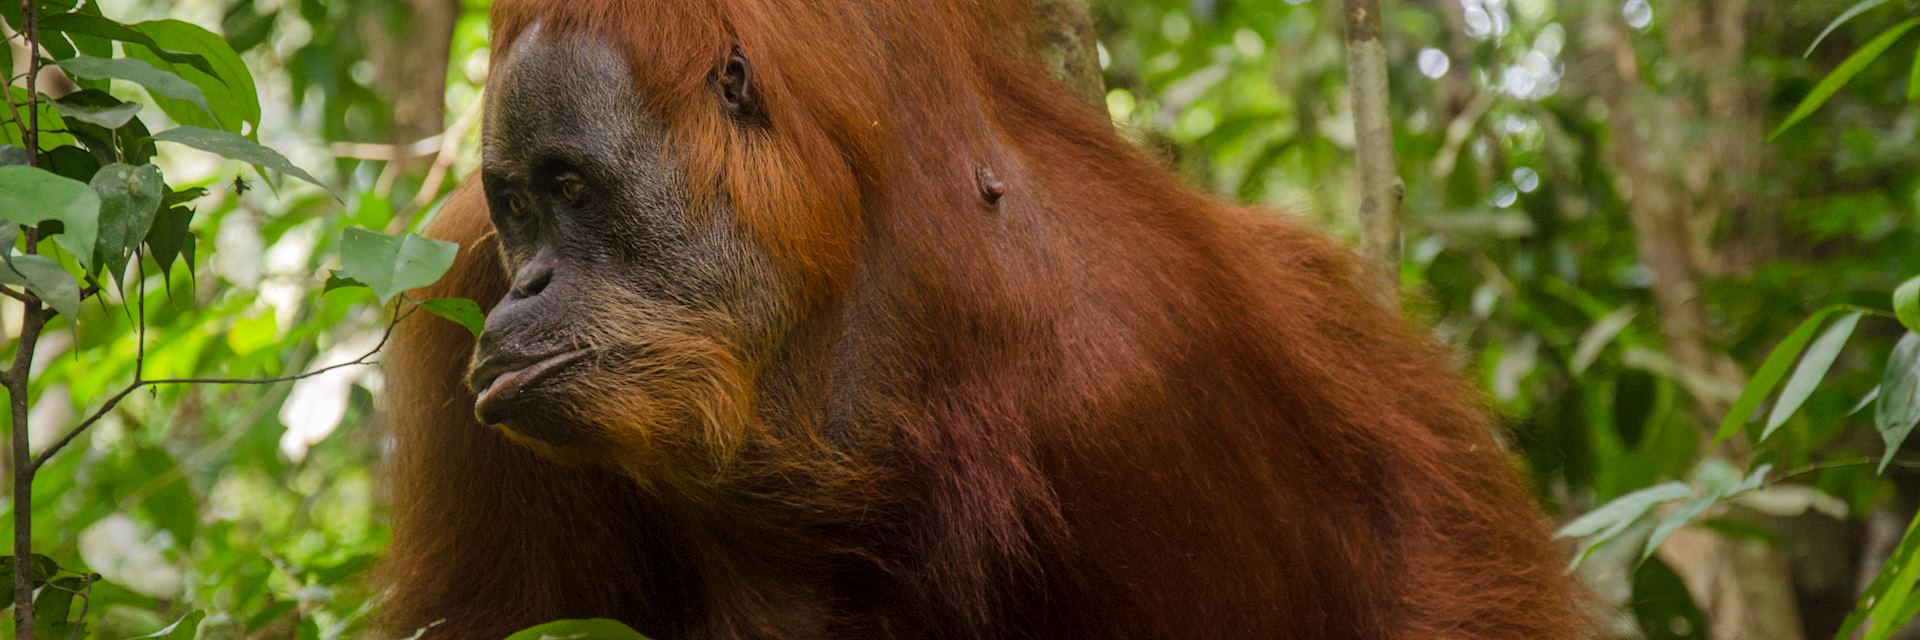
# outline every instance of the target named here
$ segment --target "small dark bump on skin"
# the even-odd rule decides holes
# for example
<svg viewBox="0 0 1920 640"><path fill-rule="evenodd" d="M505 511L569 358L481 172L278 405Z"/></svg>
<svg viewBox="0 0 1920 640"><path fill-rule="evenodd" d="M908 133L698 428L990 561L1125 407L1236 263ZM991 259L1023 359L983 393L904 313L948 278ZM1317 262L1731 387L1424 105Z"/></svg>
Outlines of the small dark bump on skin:
<svg viewBox="0 0 1920 640"><path fill-rule="evenodd" d="M991 168L983 166L976 168L976 176L980 195L988 205L997 205L1007 193L1007 185L995 175Z"/></svg>

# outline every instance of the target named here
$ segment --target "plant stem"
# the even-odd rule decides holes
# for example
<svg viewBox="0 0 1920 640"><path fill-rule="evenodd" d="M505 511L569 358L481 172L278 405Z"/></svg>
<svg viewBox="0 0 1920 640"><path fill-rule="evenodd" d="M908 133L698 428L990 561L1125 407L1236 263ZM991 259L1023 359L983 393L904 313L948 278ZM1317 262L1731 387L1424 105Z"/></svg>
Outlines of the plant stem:
<svg viewBox="0 0 1920 640"><path fill-rule="evenodd" d="M13 364L5 379L11 410L14 532L13 551L16 640L34 640L33 592L31 583L32 559L31 493L36 469L32 459L28 413L30 372L37 343L47 318L37 297L30 294L24 304L22 327ZM38 166L39 132L37 77L41 67L38 44L38 12L35 0L20 0L24 21L22 30L29 62L26 80L28 125L23 137L26 146L29 166ZM36 228L25 227L25 251L29 254L36 252L38 236Z"/></svg>
<svg viewBox="0 0 1920 640"><path fill-rule="evenodd" d="M1401 248L1400 209L1404 186L1399 175L1390 116L1386 56L1379 0L1346 0L1344 8L1351 92L1356 129L1355 152L1360 200L1358 215L1361 251L1375 275L1378 297L1398 309L1399 269Z"/></svg>

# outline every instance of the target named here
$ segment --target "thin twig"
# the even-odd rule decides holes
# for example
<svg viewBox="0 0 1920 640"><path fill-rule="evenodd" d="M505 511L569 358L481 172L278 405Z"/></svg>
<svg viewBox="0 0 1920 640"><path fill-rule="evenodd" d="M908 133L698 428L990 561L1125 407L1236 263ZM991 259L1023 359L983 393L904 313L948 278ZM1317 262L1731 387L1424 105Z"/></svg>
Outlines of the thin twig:
<svg viewBox="0 0 1920 640"><path fill-rule="evenodd" d="M24 304L22 327L13 364L7 379L12 431L12 488L14 579L15 637L19 640L32 640L35 634L31 576L32 532L32 489L38 465L32 464L29 406L30 373L40 334L51 314L43 312L36 296ZM25 85L27 96L28 125L22 137L27 153L28 166L37 167L39 152L39 125L37 77L41 68L39 52L39 9L35 0L21 0L24 37L29 60ZM33 254L37 251L38 233L35 227L25 226L25 254Z"/></svg>
<svg viewBox="0 0 1920 640"><path fill-rule="evenodd" d="M0 286L0 294L24 303L29 302L30 298L24 294L9 287Z"/></svg>
<svg viewBox="0 0 1920 640"><path fill-rule="evenodd" d="M1764 485L1770 487L1803 476L1829 470L1863 466L1870 466L1880 464L1877 459L1869 458L1865 459L1816 463L1784 474ZM1888 463L1888 468L1897 468L1909 470L1920 470L1920 461L1895 460Z"/></svg>
<svg viewBox="0 0 1920 640"><path fill-rule="evenodd" d="M106 401L102 406L45 450L31 462L31 469L37 470L47 464L54 456L95 425L124 400L135 392L145 387L179 385L269 385L303 380L344 368L377 364L372 358L385 348L398 324L420 309L415 306L402 313L398 313L393 321L389 323L380 340L369 352L351 361L325 367L301 374L266 378L179 378L148 380L138 378Z"/></svg>

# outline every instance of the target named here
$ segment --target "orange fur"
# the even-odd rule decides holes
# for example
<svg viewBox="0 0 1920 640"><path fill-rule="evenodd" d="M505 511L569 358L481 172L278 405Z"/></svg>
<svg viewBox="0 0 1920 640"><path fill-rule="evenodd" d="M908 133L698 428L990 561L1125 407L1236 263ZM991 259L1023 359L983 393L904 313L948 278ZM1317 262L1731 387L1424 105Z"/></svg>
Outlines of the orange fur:
<svg viewBox="0 0 1920 640"><path fill-rule="evenodd" d="M625 317L619 338L656 346L643 367L598 375L658 377L684 405L665 406L610 390L589 399L583 426L619 436L596 461L556 462L475 423L464 374L473 341L451 323L410 319L395 337L389 364L395 539L384 572L394 591L385 615L401 632L440 618L443 637L493 637L548 618L618 617L659 638L1582 638L1577 589L1467 385L1449 372L1442 349L1361 293L1352 256L1294 221L1218 203L1197 193L1114 134L1107 122L1036 71L1021 54L1023 12L1010 0L498 0L494 12L497 52L536 25L565 37L606 37L627 50L637 86L689 154L696 198L725 199L748 237L779 263L765 277L801 282L791 309L802 321L774 358L753 358L718 336L729 318L661 318L615 300L598 306ZM453 274L425 295L497 300L506 286L478 189L460 191L429 232L464 244ZM771 127L734 127L715 108L705 78L735 42L755 64ZM1003 202L983 205L974 176L987 166L1007 185Z"/></svg>

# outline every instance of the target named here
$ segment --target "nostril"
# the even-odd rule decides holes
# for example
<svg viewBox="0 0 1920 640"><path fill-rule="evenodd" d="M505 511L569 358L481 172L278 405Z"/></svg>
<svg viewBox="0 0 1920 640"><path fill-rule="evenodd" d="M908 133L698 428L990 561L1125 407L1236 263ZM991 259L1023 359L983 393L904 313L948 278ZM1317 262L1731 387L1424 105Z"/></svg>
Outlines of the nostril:
<svg viewBox="0 0 1920 640"><path fill-rule="evenodd" d="M553 277L553 270L537 263L523 270L516 280L511 294L517 298L529 298L539 295L550 283Z"/></svg>

